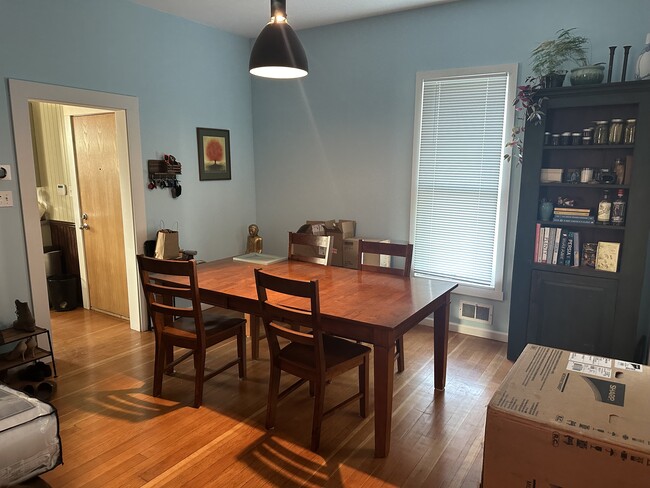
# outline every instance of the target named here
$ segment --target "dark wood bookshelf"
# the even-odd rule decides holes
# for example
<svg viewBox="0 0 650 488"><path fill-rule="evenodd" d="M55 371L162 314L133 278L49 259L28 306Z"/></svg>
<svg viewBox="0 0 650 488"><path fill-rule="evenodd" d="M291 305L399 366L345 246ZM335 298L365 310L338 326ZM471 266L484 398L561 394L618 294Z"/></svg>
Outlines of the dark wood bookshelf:
<svg viewBox="0 0 650 488"><path fill-rule="evenodd" d="M540 90L538 97L546 97L542 124L527 123L523 158L511 297L508 357L515 360L528 342L584 353L640 362L647 362L650 331L650 307L643 305L650 302L650 262L646 262L650 241L650 156L650 139L642 135L650 133L650 81L627 82ZM561 228L580 233L580 243L620 242L616 273L583 266L574 267L534 262L536 224L545 227ZM566 199L574 200L576 208L589 208L595 211L606 189L613 198L620 189L624 190L626 205L625 223L621 226L581 223L545 221L539 220L539 202L543 199L553 202ZM544 146L544 133L578 132L593 125L593 120L611 120L615 118L638 120L635 144ZM592 167L595 173L603 169L613 170L615 159L622 159L626 164L623 184L540 182L541 169L557 168L568 172Z"/></svg>

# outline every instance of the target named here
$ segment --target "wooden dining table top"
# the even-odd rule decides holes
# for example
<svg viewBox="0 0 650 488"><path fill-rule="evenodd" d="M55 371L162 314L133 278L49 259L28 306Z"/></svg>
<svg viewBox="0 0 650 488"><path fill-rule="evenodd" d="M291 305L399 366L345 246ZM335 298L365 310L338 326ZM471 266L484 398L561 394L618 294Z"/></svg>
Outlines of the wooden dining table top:
<svg viewBox="0 0 650 488"><path fill-rule="evenodd" d="M363 272L358 270L331 266L323 266L291 260L265 265L234 261L231 257L197 265L199 286L209 303L221 302L225 306L254 314L258 306L253 269L258 268L286 278L319 281L321 316L325 322L334 320L342 323L353 324L361 328L383 329L400 336L414 320L418 322L430 315L436 307L435 301L458 286L453 283L414 277L405 277L382 273ZM231 305L233 300L239 301L239 307Z"/></svg>

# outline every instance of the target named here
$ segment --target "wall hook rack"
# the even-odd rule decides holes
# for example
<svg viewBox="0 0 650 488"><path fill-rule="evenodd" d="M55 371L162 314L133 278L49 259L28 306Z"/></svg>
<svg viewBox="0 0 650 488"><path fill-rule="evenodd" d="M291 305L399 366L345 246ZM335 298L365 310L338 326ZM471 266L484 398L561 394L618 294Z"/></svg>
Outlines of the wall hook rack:
<svg viewBox="0 0 650 488"><path fill-rule="evenodd" d="M177 178L182 172L182 164L176 160L174 156L166 154L162 160L148 160L148 170L149 182L147 186L151 190L158 188L170 188L173 199L181 195L181 186Z"/></svg>

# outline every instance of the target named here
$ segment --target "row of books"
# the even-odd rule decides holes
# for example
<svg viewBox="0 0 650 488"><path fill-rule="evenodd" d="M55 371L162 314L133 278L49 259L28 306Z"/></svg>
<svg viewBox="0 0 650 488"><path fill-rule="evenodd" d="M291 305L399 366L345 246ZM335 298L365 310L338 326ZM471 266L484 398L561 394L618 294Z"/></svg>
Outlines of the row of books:
<svg viewBox="0 0 650 488"><path fill-rule="evenodd" d="M579 232L553 227L543 227L538 223L536 229L534 256L533 262L567 266L580 266L580 236Z"/></svg>
<svg viewBox="0 0 650 488"><path fill-rule="evenodd" d="M553 222L566 223L595 224L595 217L591 213L591 209L587 208L563 207L557 207L554 209Z"/></svg>

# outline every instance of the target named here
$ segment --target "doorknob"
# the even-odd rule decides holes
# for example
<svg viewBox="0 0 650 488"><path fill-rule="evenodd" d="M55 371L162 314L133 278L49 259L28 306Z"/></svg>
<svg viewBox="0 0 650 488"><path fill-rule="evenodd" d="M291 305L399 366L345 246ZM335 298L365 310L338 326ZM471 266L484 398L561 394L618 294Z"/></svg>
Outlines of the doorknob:
<svg viewBox="0 0 650 488"><path fill-rule="evenodd" d="M79 228L82 230L89 230L89 228L90 228L88 224L84 222Z"/></svg>

